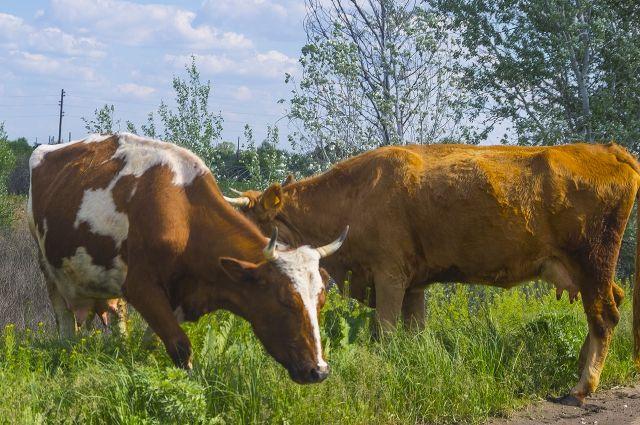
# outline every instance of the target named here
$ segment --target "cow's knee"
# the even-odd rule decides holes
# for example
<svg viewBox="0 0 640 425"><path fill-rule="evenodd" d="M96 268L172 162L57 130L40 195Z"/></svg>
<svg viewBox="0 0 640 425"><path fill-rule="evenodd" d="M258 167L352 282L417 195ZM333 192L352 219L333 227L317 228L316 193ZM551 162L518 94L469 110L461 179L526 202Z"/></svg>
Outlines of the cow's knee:
<svg viewBox="0 0 640 425"><path fill-rule="evenodd" d="M620 307L625 295L623 289L619 286L616 283L612 282L612 290L614 299L617 307Z"/></svg>

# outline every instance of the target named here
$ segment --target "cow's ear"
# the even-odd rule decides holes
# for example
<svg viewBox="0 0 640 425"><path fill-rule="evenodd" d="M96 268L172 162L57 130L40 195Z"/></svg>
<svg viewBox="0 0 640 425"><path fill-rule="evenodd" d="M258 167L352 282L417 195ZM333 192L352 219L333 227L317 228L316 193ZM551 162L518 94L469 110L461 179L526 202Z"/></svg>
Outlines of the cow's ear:
<svg viewBox="0 0 640 425"><path fill-rule="evenodd" d="M257 266L253 263L235 259L230 257L219 257L219 263L224 272L233 280L237 282L256 281L256 272Z"/></svg>
<svg viewBox="0 0 640 425"><path fill-rule="evenodd" d="M295 182L296 181L295 178L293 174L288 174L288 175L285 179L282 184L283 187Z"/></svg>
<svg viewBox="0 0 640 425"><path fill-rule="evenodd" d="M267 211L278 211L283 207L282 189L281 184L275 183L265 190L261 197L261 204L263 208Z"/></svg>

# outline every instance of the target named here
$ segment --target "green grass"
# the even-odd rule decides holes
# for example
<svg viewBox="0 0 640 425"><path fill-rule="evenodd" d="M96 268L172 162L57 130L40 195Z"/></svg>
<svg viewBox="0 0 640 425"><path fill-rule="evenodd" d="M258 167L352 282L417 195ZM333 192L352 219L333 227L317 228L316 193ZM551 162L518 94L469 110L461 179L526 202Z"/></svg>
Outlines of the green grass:
<svg viewBox="0 0 640 425"><path fill-rule="evenodd" d="M223 313L213 314L185 327L194 344L194 369L190 374L172 367L163 349L148 352L139 346L143 327L139 318L132 318L132 333L127 340L98 332L89 333L66 345L47 334L44 327L20 333L7 326L0 339L0 422L13 423L226 424L249 423L300 424L391 424L481 422L491 415L499 415L546 395L564 393L576 382L577 354L587 329L580 303L570 305L565 298L559 303L551 292L530 285L526 290L507 291L461 286L449 287L435 286L429 290L427 330L417 334L399 330L376 343L367 336L371 312L333 292L323 315L323 335L333 375L321 385L301 386L289 381L286 371L265 354L245 321ZM638 378L631 360L630 301L625 303L603 376L603 388Z"/></svg>

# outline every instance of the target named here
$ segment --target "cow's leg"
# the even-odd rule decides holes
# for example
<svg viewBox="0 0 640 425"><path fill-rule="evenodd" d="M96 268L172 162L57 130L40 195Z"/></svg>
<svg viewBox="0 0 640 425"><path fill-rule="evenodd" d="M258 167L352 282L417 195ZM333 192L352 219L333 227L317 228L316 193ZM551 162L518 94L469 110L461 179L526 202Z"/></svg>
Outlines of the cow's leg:
<svg viewBox="0 0 640 425"><path fill-rule="evenodd" d="M59 334L62 339L70 339L75 337L77 329L76 326L76 321L73 313L68 308L65 300L58 290L54 282L45 275L46 284L48 293L52 306Z"/></svg>
<svg viewBox="0 0 640 425"><path fill-rule="evenodd" d="M405 282L403 278L393 274L388 269L374 274L374 279L376 303L376 315L378 330L387 331L393 330L401 316L403 303L405 292Z"/></svg>
<svg viewBox="0 0 640 425"><path fill-rule="evenodd" d="M111 315L113 323L112 326L113 331L117 332L121 336L125 337L128 335L127 322L128 316L127 311L127 307L126 302L122 299L116 299L114 300L110 300L109 305L110 306L109 311Z"/></svg>
<svg viewBox="0 0 640 425"><path fill-rule="evenodd" d="M142 345L145 349L150 350L154 349L157 347L158 343L158 338L156 334L150 326L147 326L147 327L144 332L142 338Z"/></svg>
<svg viewBox="0 0 640 425"><path fill-rule="evenodd" d="M620 318L612 284L608 284L603 288L596 288L592 287L583 293L583 301L589 327L589 333L581 350L579 363L583 363L579 382L572 388L569 395L560 400L563 404L581 405L585 397L593 392L597 388L608 351L613 330Z"/></svg>
<svg viewBox="0 0 640 425"><path fill-rule="evenodd" d="M581 349L579 357L578 366L578 373L581 377L589 352L590 338L590 331L586 337ZM619 308L624 298L624 293L623 289L618 286L615 282L612 282L612 291L613 297L617 308Z"/></svg>
<svg viewBox="0 0 640 425"><path fill-rule="evenodd" d="M94 322L96 315L95 309L93 309L88 313L87 317L84 322L84 326L86 330L90 332L90 331L94 330ZM78 324L81 325L83 324Z"/></svg>
<svg viewBox="0 0 640 425"><path fill-rule="evenodd" d="M69 339L75 337L77 331L75 318L71 310L70 311L64 298L57 288L54 279L50 275L41 252L38 250L38 257L40 269L44 277L49 298L50 298L59 335L63 339Z"/></svg>
<svg viewBox="0 0 640 425"><path fill-rule="evenodd" d="M425 311L424 288L410 288L405 292L402 305L402 310L404 325L413 329L421 329L424 327L425 315Z"/></svg>
<svg viewBox="0 0 640 425"><path fill-rule="evenodd" d="M125 299L138 311L163 342L168 353L176 366L187 369L191 369L191 345L189 339L179 325L164 291L154 282L149 274L136 272L130 270L123 288Z"/></svg>
<svg viewBox="0 0 640 425"><path fill-rule="evenodd" d="M581 376L585 366L588 354L589 354L590 338L590 333L588 332L586 336L580 351L578 362L578 376Z"/></svg>

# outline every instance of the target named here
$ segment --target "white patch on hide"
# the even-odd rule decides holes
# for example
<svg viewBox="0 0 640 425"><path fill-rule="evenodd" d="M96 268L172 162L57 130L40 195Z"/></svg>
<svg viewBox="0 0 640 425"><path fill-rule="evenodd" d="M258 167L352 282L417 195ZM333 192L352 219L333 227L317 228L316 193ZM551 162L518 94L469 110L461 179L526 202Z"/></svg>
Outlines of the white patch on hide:
<svg viewBox="0 0 640 425"><path fill-rule="evenodd" d="M172 183L177 186L187 186L197 177L210 171L200 158L191 152L172 143L163 142L126 133L119 133L119 146L112 158L124 160L125 164L117 178L129 175L140 177L149 169L155 166L160 165L169 167L173 173Z"/></svg>
<svg viewBox="0 0 640 425"><path fill-rule="evenodd" d="M81 222L85 222L89 225L91 232L100 235L112 237L118 250L123 242L127 237L129 228L129 223L127 215L116 210L116 206L114 202L110 185L107 189L89 189L84 192L83 198L73 226L77 229Z"/></svg>
<svg viewBox="0 0 640 425"><path fill-rule="evenodd" d="M122 296L121 288L126 276L127 266L118 255L113 259L111 269L93 263L93 259L88 253L85 247L78 247L74 255L63 259L61 268L51 268L54 277L59 291L64 297L71 308L81 305L88 299L103 299L118 298Z"/></svg>
<svg viewBox="0 0 640 425"><path fill-rule="evenodd" d="M100 142L108 139L112 135L103 135L91 134L87 138L64 143L56 144L44 144L40 145L35 149L30 158L29 163L30 169L32 170L37 167L41 164L46 154L50 152L59 150L78 143L91 143Z"/></svg>
<svg viewBox="0 0 640 425"><path fill-rule="evenodd" d="M324 367L328 365L323 358L317 308L318 304L318 300L324 286L319 270L319 265L320 255L317 250L307 246L302 247L289 251L279 251L275 263L279 270L290 278L294 285L294 289L298 292L301 298L313 330L313 334L317 357L317 367Z"/></svg>

